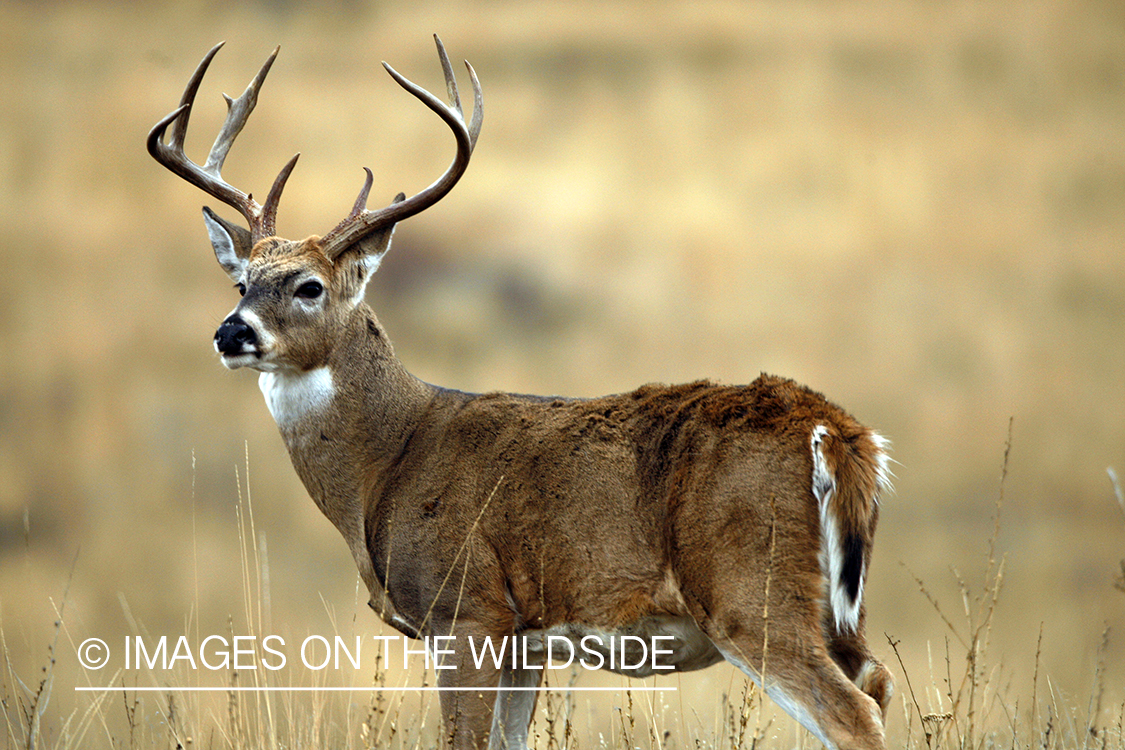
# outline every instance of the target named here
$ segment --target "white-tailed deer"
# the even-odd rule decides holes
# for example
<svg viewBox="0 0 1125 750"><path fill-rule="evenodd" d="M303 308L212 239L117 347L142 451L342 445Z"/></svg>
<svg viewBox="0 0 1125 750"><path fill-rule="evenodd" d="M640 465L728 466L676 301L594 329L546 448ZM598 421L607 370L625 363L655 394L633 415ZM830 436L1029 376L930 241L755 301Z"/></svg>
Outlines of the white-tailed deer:
<svg viewBox="0 0 1125 750"><path fill-rule="evenodd" d="M763 375L748 385L647 385L629 393L589 399L467 393L426 384L405 370L364 296L366 284L387 251L395 224L431 206L452 188L467 166L481 126L482 96L473 68L474 117L466 124L449 59L437 41L451 104L447 105L386 66L393 79L446 121L458 146L454 164L431 187L376 211L366 210L371 171L350 214L325 236L292 241L274 236L276 210L296 157L281 170L263 205L224 181L220 174L227 152L252 110L276 50L240 98L228 101L229 114L203 166L186 158L183 145L193 100L218 45L207 54L191 78L179 107L153 127L147 148L162 165L243 214L248 230L204 209L204 221L219 262L243 297L219 328L214 341L224 366L259 370L259 384L307 492L344 536L371 596L370 604L391 626L412 637L455 635L451 656L437 673L441 694L445 731L455 748L525 748L547 645L565 639L619 673L645 677L661 667L692 671L726 659L759 683L776 702L830 748L882 748L892 678L865 645L863 596L881 492L889 483L884 440L820 395L789 380ZM468 644L519 638L518 658L474 665ZM636 661L636 643L655 637L661 660Z"/></svg>

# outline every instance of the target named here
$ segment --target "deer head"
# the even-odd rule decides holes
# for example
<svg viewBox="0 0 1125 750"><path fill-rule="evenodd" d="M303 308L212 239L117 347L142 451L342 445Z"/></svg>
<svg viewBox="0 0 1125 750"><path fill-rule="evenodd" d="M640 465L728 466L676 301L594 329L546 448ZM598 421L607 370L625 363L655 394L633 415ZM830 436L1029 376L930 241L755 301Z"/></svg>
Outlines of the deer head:
<svg viewBox="0 0 1125 750"><path fill-rule="evenodd" d="M366 205L374 178L366 167L366 179L350 213L326 235L292 241L275 236L276 216L282 192L300 154L293 157L280 171L262 205L221 178L221 170L231 146L256 105L258 92L278 53L277 47L239 98L225 97L228 114L203 166L193 162L184 153L184 142L191 112L201 81L223 42L208 52L189 80L179 107L157 123L147 138L148 152L164 167L240 212L249 228L229 222L205 206L204 221L219 264L235 283L243 298L215 333L214 344L227 368L250 367L264 372L287 371L307 372L323 363L344 323L362 302L367 282L388 249L396 223L427 209L450 191L466 169L480 131L483 111L481 90L473 68L466 62L475 95L472 121L466 123L454 74L441 40L434 35L450 101L448 105L383 63L384 67L397 82L442 118L452 131L458 148L453 163L438 180L408 200L401 192L387 207L370 211Z"/></svg>

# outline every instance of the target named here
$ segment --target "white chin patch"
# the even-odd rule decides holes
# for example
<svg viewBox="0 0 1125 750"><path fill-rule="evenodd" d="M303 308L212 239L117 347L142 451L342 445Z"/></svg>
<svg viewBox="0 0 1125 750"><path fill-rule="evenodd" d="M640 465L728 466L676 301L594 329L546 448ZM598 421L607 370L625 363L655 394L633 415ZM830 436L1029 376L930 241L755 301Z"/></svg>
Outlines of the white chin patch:
<svg viewBox="0 0 1125 750"><path fill-rule="evenodd" d="M254 353L242 353L235 355L221 355L220 358L223 365L229 369L234 370L244 367L254 367L260 364L260 356Z"/></svg>
<svg viewBox="0 0 1125 750"><path fill-rule="evenodd" d="M259 386L265 398L267 406L279 426L291 425L308 415L316 413L328 406L334 396L335 389L331 371L325 366L305 372L295 372L287 370L263 371L259 378Z"/></svg>

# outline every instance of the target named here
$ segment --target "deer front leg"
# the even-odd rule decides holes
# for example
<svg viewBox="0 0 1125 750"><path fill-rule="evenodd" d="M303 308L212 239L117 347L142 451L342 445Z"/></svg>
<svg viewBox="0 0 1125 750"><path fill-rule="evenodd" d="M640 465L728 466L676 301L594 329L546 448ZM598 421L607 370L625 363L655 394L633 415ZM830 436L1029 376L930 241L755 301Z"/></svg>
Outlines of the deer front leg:
<svg viewBox="0 0 1125 750"><path fill-rule="evenodd" d="M502 668L500 678L500 688L495 701L489 746L489 750L526 750L529 727L539 693L533 689L539 687L543 670L514 667L509 663Z"/></svg>
<svg viewBox="0 0 1125 750"><path fill-rule="evenodd" d="M537 699L535 688L539 685L542 669L527 669L512 657L519 638L510 634L489 633L486 629L459 622L453 629L445 628L445 633L454 632L454 640L443 642L438 657L437 680L442 690L440 696L444 737L453 750L526 750L528 729Z"/></svg>
<svg viewBox="0 0 1125 750"><path fill-rule="evenodd" d="M469 646L469 635L459 635L456 639L456 657L447 660L437 668L437 680L440 691L440 704L442 719L443 746L455 750L487 750L493 717L493 707L501 677L500 670L490 663L482 663L480 670L474 665ZM479 692L470 688L483 688Z"/></svg>

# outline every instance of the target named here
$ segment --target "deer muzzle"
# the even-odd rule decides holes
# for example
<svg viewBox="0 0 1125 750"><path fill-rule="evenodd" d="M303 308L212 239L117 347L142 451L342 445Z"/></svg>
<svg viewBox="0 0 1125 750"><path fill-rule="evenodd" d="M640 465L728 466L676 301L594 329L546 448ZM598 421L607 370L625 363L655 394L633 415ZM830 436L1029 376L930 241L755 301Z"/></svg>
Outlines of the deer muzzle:
<svg viewBox="0 0 1125 750"><path fill-rule="evenodd" d="M238 314L231 314L220 326L214 335L214 344L217 351L226 358L245 354L256 353L257 335L252 327Z"/></svg>

